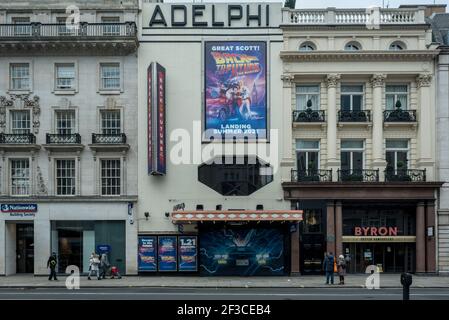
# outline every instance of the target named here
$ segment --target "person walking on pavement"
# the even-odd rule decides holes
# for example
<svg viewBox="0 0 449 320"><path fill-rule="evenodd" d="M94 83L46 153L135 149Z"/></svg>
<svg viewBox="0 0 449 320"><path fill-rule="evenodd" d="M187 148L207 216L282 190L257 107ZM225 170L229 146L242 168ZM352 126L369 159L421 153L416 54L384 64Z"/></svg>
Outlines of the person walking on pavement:
<svg viewBox="0 0 449 320"><path fill-rule="evenodd" d="M100 280L99 268L100 262L98 255L94 252L93 252L90 257L89 260L89 269L88 280L91 280L91 276L93 272L95 272L97 279Z"/></svg>
<svg viewBox="0 0 449 320"><path fill-rule="evenodd" d="M334 266L335 260L332 252L330 252L325 256L323 268L325 272L326 276L326 285L329 284L329 280L331 285L335 284L334 283Z"/></svg>
<svg viewBox="0 0 449 320"><path fill-rule="evenodd" d="M337 263L339 278L340 282L339 283L340 285L344 285L345 276L346 274L346 261L344 256L342 255L341 254L338 258L338 262Z"/></svg>
<svg viewBox="0 0 449 320"><path fill-rule="evenodd" d="M56 254L54 251L51 256L49 258L47 262L47 268L50 268L50 273L49 278L50 282L54 277L54 280L57 280L56 274L57 258Z"/></svg>
<svg viewBox="0 0 449 320"><path fill-rule="evenodd" d="M108 270L110 266L107 255L108 254L104 253L102 255L101 253L100 264L100 270L101 270L100 274L100 278L105 279L107 271Z"/></svg>

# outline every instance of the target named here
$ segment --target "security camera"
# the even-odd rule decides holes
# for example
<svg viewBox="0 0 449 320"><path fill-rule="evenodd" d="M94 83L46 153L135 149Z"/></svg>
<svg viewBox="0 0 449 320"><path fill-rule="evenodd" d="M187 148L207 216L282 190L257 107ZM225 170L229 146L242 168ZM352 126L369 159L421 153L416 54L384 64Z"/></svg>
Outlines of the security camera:
<svg viewBox="0 0 449 320"><path fill-rule="evenodd" d="M149 212L144 212L144 217L145 215L146 220L148 220L149 214Z"/></svg>
<svg viewBox="0 0 449 320"><path fill-rule="evenodd" d="M170 215L170 213L169 212L165 212L165 217L167 217L167 219Z"/></svg>

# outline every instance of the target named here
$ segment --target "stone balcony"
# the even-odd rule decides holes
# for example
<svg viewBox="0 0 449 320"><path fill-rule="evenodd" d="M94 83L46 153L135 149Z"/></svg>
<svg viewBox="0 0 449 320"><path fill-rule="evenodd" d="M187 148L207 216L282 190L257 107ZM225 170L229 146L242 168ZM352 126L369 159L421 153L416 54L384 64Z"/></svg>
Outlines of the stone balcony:
<svg viewBox="0 0 449 320"><path fill-rule="evenodd" d="M24 24L0 24L0 55L19 54L28 54L37 55L41 53L47 54L50 52L62 55L65 53L72 55L92 54L111 55L126 55L136 51L138 46L137 29L135 22L127 22L125 23L81 23L77 25L32 23Z"/></svg>
<svg viewBox="0 0 449 320"><path fill-rule="evenodd" d="M379 25L409 25L426 24L425 19L425 8L404 8L394 9L378 8L356 9L338 9L334 8L320 9L292 9L284 8L282 12L282 24L286 26L329 25L370 25L374 26Z"/></svg>

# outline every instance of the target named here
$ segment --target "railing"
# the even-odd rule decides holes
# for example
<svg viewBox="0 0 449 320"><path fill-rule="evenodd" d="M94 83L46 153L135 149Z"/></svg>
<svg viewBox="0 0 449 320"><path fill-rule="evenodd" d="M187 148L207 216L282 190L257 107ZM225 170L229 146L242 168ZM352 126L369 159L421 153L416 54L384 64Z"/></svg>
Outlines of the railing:
<svg viewBox="0 0 449 320"><path fill-rule="evenodd" d="M46 136L46 143L49 144L81 144L81 138L80 134L76 133L77 134L51 134L47 133Z"/></svg>
<svg viewBox="0 0 449 320"><path fill-rule="evenodd" d="M93 133L92 136L92 144L125 144L127 140L126 136L127 135L123 133L117 134L99 134Z"/></svg>
<svg viewBox="0 0 449 320"><path fill-rule="evenodd" d="M17 38L24 39L29 38L33 38L33 40L44 38L91 38L130 37L137 37L137 30L135 22L128 22L126 23L81 23L78 25L54 24L42 24L38 23L22 24L0 24L0 38L10 39Z"/></svg>
<svg viewBox="0 0 449 320"><path fill-rule="evenodd" d="M338 180L342 182L350 181L355 182L378 182L379 180L379 170L366 169L362 169L344 170L339 169L338 172Z"/></svg>
<svg viewBox="0 0 449 320"><path fill-rule="evenodd" d="M352 9L337 9L333 8L323 9L292 9L284 8L282 12L283 13L282 24L307 25L373 25L400 24L398 25L409 24L425 24L425 10L420 8L400 8L396 9L384 8Z"/></svg>
<svg viewBox="0 0 449 320"><path fill-rule="evenodd" d="M307 108L307 109L302 111L298 110L297 111L293 111L293 122L325 122L325 111L323 110L312 110L311 108Z"/></svg>
<svg viewBox="0 0 449 320"><path fill-rule="evenodd" d="M0 144L34 144L36 143L36 139L35 135L31 133L25 134L10 134L0 133Z"/></svg>
<svg viewBox="0 0 449 320"><path fill-rule="evenodd" d="M371 120L371 115L370 110L360 110L356 111L352 110L339 110L338 113L338 118L340 122L370 122Z"/></svg>
<svg viewBox="0 0 449 320"><path fill-rule="evenodd" d="M385 181L388 182L395 182L399 181L404 182L408 181L413 182L425 182L426 180L426 170L408 169L404 169L392 170L388 169L386 170L385 171Z"/></svg>
<svg viewBox="0 0 449 320"><path fill-rule="evenodd" d="M332 180L332 170L291 170L291 178L292 182L331 182Z"/></svg>
<svg viewBox="0 0 449 320"><path fill-rule="evenodd" d="M384 113L384 121L387 122L416 122L416 110L405 110L398 108L394 110L385 110Z"/></svg>

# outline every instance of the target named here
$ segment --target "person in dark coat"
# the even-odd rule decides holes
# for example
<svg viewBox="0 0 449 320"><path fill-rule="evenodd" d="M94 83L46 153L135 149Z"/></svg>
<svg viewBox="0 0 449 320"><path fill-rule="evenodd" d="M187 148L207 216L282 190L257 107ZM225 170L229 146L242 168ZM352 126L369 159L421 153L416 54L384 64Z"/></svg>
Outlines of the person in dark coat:
<svg viewBox="0 0 449 320"><path fill-rule="evenodd" d="M50 268L50 271L49 280L52 280L54 277L54 280L57 280L56 274L57 258L56 254L54 251L51 256L49 258L47 262L47 268Z"/></svg>
<svg viewBox="0 0 449 320"><path fill-rule="evenodd" d="M334 263L335 259L332 252L329 252L325 257L323 267L324 270L326 275L326 282L325 284L334 284Z"/></svg>

